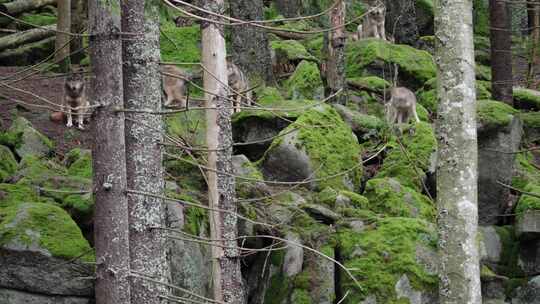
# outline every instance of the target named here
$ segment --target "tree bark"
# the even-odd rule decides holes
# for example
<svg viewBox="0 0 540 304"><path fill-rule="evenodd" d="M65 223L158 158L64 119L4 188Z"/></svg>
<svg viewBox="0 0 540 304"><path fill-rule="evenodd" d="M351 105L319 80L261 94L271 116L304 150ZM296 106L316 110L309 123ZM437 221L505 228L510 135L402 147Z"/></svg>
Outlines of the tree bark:
<svg viewBox="0 0 540 304"><path fill-rule="evenodd" d="M17 0L19 1L7 2L9 3L0 4L0 12L8 14L13 16L24 12L34 10L47 5L51 5L55 4L58 0Z"/></svg>
<svg viewBox="0 0 540 304"><path fill-rule="evenodd" d="M157 111L161 111L161 78L159 66L160 59L159 38L159 0L124 0L122 4L122 31L127 37L123 39L123 52L124 94L127 109ZM166 257L166 233L157 227L165 227L165 205L162 199L145 195L136 195L132 193L128 196L129 206L131 271L136 275L141 275L165 283L169 282L169 269ZM134 190L160 196L164 196L164 183L162 161L163 122L161 116L144 113L126 113L127 184L129 191ZM168 289L164 285L151 282L136 276L132 278L131 293L131 304L151 304L166 303L159 295L167 295Z"/></svg>
<svg viewBox="0 0 540 304"><path fill-rule="evenodd" d="M72 20L71 25L71 33L81 33L85 30L86 26L87 14L88 9L87 0L72 0L71 11ZM71 56L71 62L74 64L79 64L81 60L85 57L85 50L83 50L83 37L81 36L72 37L70 45L71 52L75 52Z"/></svg>
<svg viewBox="0 0 540 304"><path fill-rule="evenodd" d="M202 62L206 69L203 75L203 79L205 91L206 107L215 108L206 111L207 129L208 167L212 169L206 172L208 183L209 207L217 209L236 211L235 200L235 181L233 176L229 175L233 173L232 166L232 128L231 124L232 106L231 101L227 100L228 90L225 86L228 82L225 41L223 33L223 27L214 23L204 22L200 24L202 29ZM245 304L245 295L240 268L239 252L236 248L237 226L237 217L231 213L211 212L210 225L212 239L220 240L218 246L212 246L213 279L214 299L226 303ZM225 12L223 0L207 0L205 4L205 8L221 14Z"/></svg>
<svg viewBox="0 0 540 304"><path fill-rule="evenodd" d="M302 8L302 1L300 0L275 0L275 4L278 11L280 13L285 17L287 18L296 17L300 15Z"/></svg>
<svg viewBox="0 0 540 304"><path fill-rule="evenodd" d="M493 99L505 102L510 105L513 105L513 88L512 65L511 38L510 16L507 7L507 2L504 0L489 0L490 22L491 61L492 79L492 93Z"/></svg>
<svg viewBox="0 0 540 304"><path fill-rule="evenodd" d="M121 43L120 39L112 40L98 34L90 42L90 54L94 75L90 84L89 97L94 103L104 105L94 111L92 130L94 145L92 150L93 162L93 173L95 206L94 225L96 256L96 274L95 295L97 304L130 304L129 268L129 241L128 218L128 200L125 194L126 184L126 168L125 164L124 117L123 113L114 113L114 107L123 107L123 97ZM89 2L90 10L90 33L106 33L112 34L120 32L120 17L113 7L100 0L93 0ZM120 0L115 0L118 6Z"/></svg>
<svg viewBox="0 0 540 304"><path fill-rule="evenodd" d="M60 70L65 73L68 72L70 64L69 56L70 54L70 35L66 34L71 32L71 0L58 0L57 5L58 16L57 27L58 32L56 34L55 50L56 52L55 56L55 60L60 66Z"/></svg>
<svg viewBox="0 0 540 304"><path fill-rule="evenodd" d="M536 0L535 1L527 4L528 8L529 24L530 29L529 30L531 45L531 51L529 61L528 78L527 82L530 89L536 89L536 70L540 64L540 56L539 52L540 44L540 1Z"/></svg>
<svg viewBox="0 0 540 304"><path fill-rule="evenodd" d="M55 34L56 25L51 25L43 28L36 28L29 30L21 32L16 33L6 36L0 38L0 51L7 49L12 49L25 44L37 41L54 36Z"/></svg>
<svg viewBox="0 0 540 304"><path fill-rule="evenodd" d="M242 70L247 72L250 78L259 78L269 83L274 81L271 62L271 58L268 38L265 30L256 27L248 26L234 26L231 28L232 46L232 50L234 62L239 65ZM231 16L242 20L264 20L263 4L263 0L229 0Z"/></svg>
<svg viewBox="0 0 540 304"><path fill-rule="evenodd" d="M345 29L346 5L344 1L340 1L340 3L330 11L330 26L337 29L325 34L326 36L325 42L327 43L325 47L326 54L326 66L325 70L326 76L326 83L325 92L327 97L341 90L344 90L346 85L345 74L345 50L346 34ZM342 93L333 98L331 102L345 105L347 98L346 94Z"/></svg>
<svg viewBox="0 0 540 304"><path fill-rule="evenodd" d="M475 70L472 15L472 0L437 0L435 6L436 57L439 78L438 85L438 96L439 100L437 129L438 149L437 194L440 267L439 272L440 279L439 292L441 304L477 304L482 303L480 282L479 257L477 235L478 224L477 175L477 160Z"/></svg>

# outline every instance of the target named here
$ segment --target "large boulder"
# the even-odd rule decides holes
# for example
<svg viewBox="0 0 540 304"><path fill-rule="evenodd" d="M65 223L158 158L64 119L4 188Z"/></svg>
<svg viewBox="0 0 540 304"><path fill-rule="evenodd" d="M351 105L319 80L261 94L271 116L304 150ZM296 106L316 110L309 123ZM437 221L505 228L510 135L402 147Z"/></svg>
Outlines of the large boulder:
<svg viewBox="0 0 540 304"><path fill-rule="evenodd" d="M279 137L275 139L262 160L262 167L263 173L267 180L272 180L290 182L300 182L308 180L307 184L313 189L323 189L328 186L332 187L337 190L342 189L356 189L359 185L362 174L362 166L360 156L360 147L356 138L348 125L344 123L340 116L331 106L322 105L311 109L300 116L298 120L282 131Z"/></svg>
<svg viewBox="0 0 540 304"><path fill-rule="evenodd" d="M522 124L520 119L513 116L515 110L509 106L500 102L488 100L480 100L478 106L477 114L478 118L478 167L479 167L478 178L479 224L490 225L498 223L500 219L499 215L503 213L509 201L510 193L509 189L500 185L500 183L510 184L512 180L515 160L515 155L513 152L518 150L520 146L522 133Z"/></svg>
<svg viewBox="0 0 540 304"><path fill-rule="evenodd" d="M540 298L540 276L537 275L529 280L528 284L524 287L520 287L517 291L517 295L512 300L512 304L533 304L537 303Z"/></svg>
<svg viewBox="0 0 540 304"><path fill-rule="evenodd" d="M0 182L4 181L9 177L16 171L18 164L12 152L8 147L1 145L0 146Z"/></svg>
<svg viewBox="0 0 540 304"><path fill-rule="evenodd" d="M296 68L294 72L285 83L287 89L287 93L290 99L322 99L324 96L324 88L318 66L316 63L303 60Z"/></svg>
<svg viewBox="0 0 540 304"><path fill-rule="evenodd" d="M35 129L33 127L31 123L23 117L19 116L13 122L7 133L14 134L20 134L20 142L16 143L15 150L18 156L22 158L28 155L34 155L40 157L48 155L52 150L54 145L53 145L52 141L42 134Z"/></svg>

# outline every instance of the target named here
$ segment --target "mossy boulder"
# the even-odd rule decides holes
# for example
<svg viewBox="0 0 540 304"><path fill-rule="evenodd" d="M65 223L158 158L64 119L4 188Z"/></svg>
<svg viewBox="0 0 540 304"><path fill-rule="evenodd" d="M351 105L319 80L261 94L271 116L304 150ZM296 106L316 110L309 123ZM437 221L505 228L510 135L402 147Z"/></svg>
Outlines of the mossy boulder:
<svg viewBox="0 0 540 304"><path fill-rule="evenodd" d="M478 80L491 81L492 79L491 71L491 67L484 65L478 64L475 66L476 78Z"/></svg>
<svg viewBox="0 0 540 304"><path fill-rule="evenodd" d="M540 110L540 91L525 88L515 87L513 89L514 106L519 109L522 109L532 111L536 111Z"/></svg>
<svg viewBox="0 0 540 304"><path fill-rule="evenodd" d="M92 155L90 150L85 149L75 148L67 153L65 161L68 168L68 175L86 178L92 178L93 171L92 170Z"/></svg>
<svg viewBox="0 0 540 304"><path fill-rule="evenodd" d="M394 64L398 66L399 70L400 83L414 90L418 89L428 80L436 76L436 67L432 57L427 51L418 50L406 45L398 45L379 39L364 39L348 45L346 51L346 74L348 78L353 77L361 77L371 75L391 79L394 74Z"/></svg>
<svg viewBox="0 0 540 304"><path fill-rule="evenodd" d="M300 181L308 179L316 179L309 183L311 188L320 189L330 186L337 190L343 189L348 190L356 189L359 185L362 174L362 166L360 158L360 147L356 138L349 127L332 107L327 105L320 105L304 113L292 124L281 132L281 136L275 139L262 160L263 173L268 179L283 181Z"/></svg>
<svg viewBox="0 0 540 304"><path fill-rule="evenodd" d="M31 123L23 117L19 116L13 122L7 132L12 137L16 137L20 136L20 142L16 144L15 150L18 156L22 158L28 155L34 155L40 157L50 154L54 146L53 142L48 138L33 128Z"/></svg>
<svg viewBox="0 0 540 304"><path fill-rule="evenodd" d="M518 111L510 106L504 103L498 101L492 100L478 100L477 105L477 115L478 129L487 131L497 129L501 127L506 127L511 123L514 116Z"/></svg>
<svg viewBox="0 0 540 304"><path fill-rule="evenodd" d="M324 89L319 69L316 63L310 62L304 60L299 64L294 72L286 82L285 85L287 89L287 93L290 99L322 99L324 95Z"/></svg>
<svg viewBox="0 0 540 304"><path fill-rule="evenodd" d="M345 106L337 104L332 105L345 122L350 126L352 130L358 138L364 140L376 135L384 126L384 122L380 119L374 116L361 113L350 109Z"/></svg>
<svg viewBox="0 0 540 304"><path fill-rule="evenodd" d="M200 26L196 25L189 27L178 27L172 22L163 22L160 27L161 34L160 39L160 47L162 60L169 62L200 62L201 54L201 35ZM188 66L183 66L183 68L191 68Z"/></svg>
<svg viewBox="0 0 540 304"><path fill-rule="evenodd" d="M434 132L431 125L425 122L421 122L411 127L410 132L404 131L401 137L393 137L388 144L389 149L376 178L381 178L388 177L396 179L402 185L420 191L424 191L423 186L423 182L425 178L425 172L427 172L431 164L432 156L436 149L437 144Z"/></svg>
<svg viewBox="0 0 540 304"><path fill-rule="evenodd" d="M261 197L268 194L269 191L264 183L263 175L255 165L244 155L235 155L232 157L233 171L236 177L235 185L237 198L250 198Z"/></svg>
<svg viewBox="0 0 540 304"><path fill-rule="evenodd" d="M529 183L536 184L540 184L540 172L536 166L535 161L535 155L531 152L524 152L516 155L514 167L514 172L512 180L512 186L520 189L524 189Z"/></svg>
<svg viewBox="0 0 540 304"><path fill-rule="evenodd" d="M516 232L519 238L524 240L537 239L540 237L540 228L538 224L540 220L540 185L531 183L529 183L524 187L523 191L528 192L522 194L517 204L515 211L517 215ZM526 254L525 251L536 252L537 245L533 245L534 243L527 245L526 243L522 245L524 250L523 254L527 260L534 260L524 263L523 268L526 269L533 269L533 273L538 268L529 266L535 262L532 262L535 260L534 255ZM530 247L533 246L532 250L527 249L526 247ZM532 195L526 194L528 193L532 193Z"/></svg>
<svg viewBox="0 0 540 304"><path fill-rule="evenodd" d="M353 77L347 79L347 83L355 88L361 88L359 89L365 88L365 89L373 92L382 93L387 89L391 88L391 83L386 80L382 78L375 76L366 76L364 77Z"/></svg>
<svg viewBox="0 0 540 304"><path fill-rule="evenodd" d="M422 299L429 299L432 294L436 294L438 281L435 268L437 263L436 250L437 236L433 225L421 219L401 218L392 218L380 219L361 232L357 232L351 229L344 228L338 229L338 246L340 254L345 266L350 269L359 284L355 283L344 271L340 270L341 285L339 289L351 291L343 303L355 304L360 303L367 298L376 299L376 303L409 303L396 293L406 276L412 290L419 293ZM425 303L433 303L429 301Z"/></svg>
<svg viewBox="0 0 540 304"><path fill-rule="evenodd" d="M12 152L8 147L1 145L0 146L0 182L4 181L9 177L16 171L18 164L13 153Z"/></svg>
<svg viewBox="0 0 540 304"><path fill-rule="evenodd" d="M270 43L271 48L275 53L278 63L285 61L286 62L290 62L297 63L303 60L312 61L317 61L316 57L310 54L304 46L299 41L293 40L275 40Z"/></svg>
<svg viewBox="0 0 540 304"><path fill-rule="evenodd" d="M523 113L519 113L518 116L523 123L524 133L526 140L532 142L537 142L540 137L540 112L527 112Z"/></svg>
<svg viewBox="0 0 540 304"><path fill-rule="evenodd" d="M30 251L39 252L47 256L51 256L65 259L80 258L85 261L93 261L94 257L90 246L88 242L82 235L81 231L72 219L62 208L49 204L27 202L0 208L0 246L5 249L23 251Z"/></svg>
<svg viewBox="0 0 540 304"><path fill-rule="evenodd" d="M0 207L5 207L15 205L26 202L41 202L54 203L51 199L42 197L37 189L24 185L0 183Z"/></svg>
<svg viewBox="0 0 540 304"><path fill-rule="evenodd" d="M519 216L528 211L533 210L540 210L540 198L535 196L531 195L522 194L519 200L515 211ZM530 183L523 188L524 191L540 195L540 185L537 185Z"/></svg>
<svg viewBox="0 0 540 304"><path fill-rule="evenodd" d="M428 112L432 114L436 114L438 105L437 86L436 78L434 78L425 83L423 87L416 92L418 104L422 105ZM490 88L490 84L488 85L484 82L480 81L476 81L476 94L477 100L490 99L491 97Z"/></svg>

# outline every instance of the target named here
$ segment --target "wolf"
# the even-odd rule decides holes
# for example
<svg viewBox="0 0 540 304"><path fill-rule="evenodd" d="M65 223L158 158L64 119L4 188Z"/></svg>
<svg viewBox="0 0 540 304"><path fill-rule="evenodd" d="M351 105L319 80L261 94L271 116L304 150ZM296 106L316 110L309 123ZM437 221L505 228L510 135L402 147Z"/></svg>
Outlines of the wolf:
<svg viewBox="0 0 540 304"><path fill-rule="evenodd" d="M245 75L237 65L230 61L227 61L228 84L230 88L234 91L232 95L233 103L234 113L241 111L242 101L245 100L244 104L249 106L251 103L252 95L249 89L249 81Z"/></svg>
<svg viewBox="0 0 540 304"><path fill-rule="evenodd" d="M184 70L173 65L162 65L161 69L163 85L163 90L165 97L164 106L175 106L186 107L187 101L187 97L188 83L191 78L189 74Z"/></svg>
<svg viewBox="0 0 540 304"><path fill-rule="evenodd" d="M409 119L413 116L417 123L420 121L416 111L416 106L417 100L415 94L410 90L404 87L395 87L391 89L391 96L390 100L386 105L386 117L389 124L398 123L396 124L408 123Z"/></svg>
<svg viewBox="0 0 540 304"><path fill-rule="evenodd" d="M85 91L84 69L78 68L71 71L65 79L64 88L63 111L66 112L67 120L67 127L73 127L73 118L72 112L76 115L78 128L82 130L84 129L84 119L89 113L89 102L86 96Z"/></svg>
<svg viewBox="0 0 540 304"><path fill-rule="evenodd" d="M372 38L377 38L387 40L385 29L385 17L386 9L383 3L378 3L376 6L372 7L367 15L364 19L362 23L357 27L357 35L358 39Z"/></svg>

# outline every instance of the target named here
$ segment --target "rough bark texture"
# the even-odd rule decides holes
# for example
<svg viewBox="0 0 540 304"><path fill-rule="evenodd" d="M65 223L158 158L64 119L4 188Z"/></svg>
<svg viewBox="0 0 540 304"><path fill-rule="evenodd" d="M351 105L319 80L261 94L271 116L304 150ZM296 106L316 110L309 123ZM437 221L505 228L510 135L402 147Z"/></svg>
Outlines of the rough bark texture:
<svg viewBox="0 0 540 304"><path fill-rule="evenodd" d="M259 78L271 83L274 79L272 71L271 58L268 38L265 30L251 26L231 26L232 53L235 63L239 65L242 70L247 72L250 78ZM263 0L229 0L231 16L243 20L264 20L263 4Z"/></svg>
<svg viewBox="0 0 540 304"><path fill-rule="evenodd" d="M159 0L128 0L122 2L122 32L130 33L128 39L123 39L124 81L124 92L127 109L140 110L160 111L161 107L161 76L159 70L160 55L159 42ZM166 258L166 236L163 230L154 227L165 227L165 207L162 199L141 195L130 194L129 198L130 246L131 272L165 282L169 281L169 269ZM126 115L126 142L127 184L129 189L160 195L164 194L164 184L162 162L162 150L159 143L162 142L163 124L161 116L148 114L132 113ZM168 288L135 276L132 280L131 299L133 304L155 304L166 302L158 296L167 294Z"/></svg>
<svg viewBox="0 0 540 304"><path fill-rule="evenodd" d="M540 56L539 52L540 44L540 1L536 0L527 4L529 20L528 23L529 29L530 27L531 51L529 60L528 79L528 87L532 89L536 88L535 78L536 74L536 69L540 64Z"/></svg>
<svg viewBox="0 0 540 304"><path fill-rule="evenodd" d="M208 170L207 174L209 198L209 205L214 208L236 211L234 177L226 174L233 174L232 161L232 128L231 124L232 106L231 102L224 97L228 95L228 89L223 85L228 83L225 40L222 27L211 23L204 22L201 24L202 30L202 63L209 70L202 75L206 92L206 106L218 109L206 111L207 125L207 145L211 152L208 153L208 166L216 171ZM227 248L212 246L213 279L215 300L227 303L243 304L245 296L240 268L239 251L233 247L237 246L235 239L237 235L237 218L233 214L220 212L211 212L210 224L212 239L224 240L219 243ZM205 9L224 14L224 0L210 0L205 2Z"/></svg>
<svg viewBox="0 0 540 304"><path fill-rule="evenodd" d="M94 103L104 105L94 111L92 131L94 137L93 156L93 173L95 206L94 225L96 256L96 276L95 295L97 304L130 304L129 271L128 201L125 194L126 180L124 128L124 113L114 113L114 108L123 106L121 39L114 40L102 35L97 35L90 42L90 53L94 76L90 84L89 97ZM120 18L117 11L113 11L113 6L99 0L93 0L89 2L90 12L89 20L91 33L105 33L112 34L120 31ZM115 5L119 6L120 0L116 0Z"/></svg>
<svg viewBox="0 0 540 304"><path fill-rule="evenodd" d="M25 44L41 40L55 35L56 25L51 25L43 28L36 28L21 32L16 33L6 36L0 38L0 51L7 49L12 49Z"/></svg>
<svg viewBox="0 0 540 304"><path fill-rule="evenodd" d="M511 35L510 18L506 0L489 0L490 22L491 59L492 81L492 95L495 100L499 100L511 105L513 104L513 98L512 94L513 88L511 40Z"/></svg>
<svg viewBox="0 0 540 304"><path fill-rule="evenodd" d="M19 1L7 2L9 3L0 4L0 12L6 13L10 15L16 15L27 11L34 10L46 5L51 5L55 4L58 0L17 0ZM62 1L64 0L59 0Z"/></svg>
<svg viewBox="0 0 540 304"><path fill-rule="evenodd" d="M71 25L71 32L76 33L81 33L85 30L87 17L88 5L86 0L72 0L71 11L72 20ZM71 56L71 63L75 64L79 64L85 55L85 51L82 50L83 46L83 36L76 36L72 38L70 45L71 51L74 52Z"/></svg>
<svg viewBox="0 0 540 304"><path fill-rule="evenodd" d="M465 304L481 303L479 259L477 235L478 223L477 190L477 159L475 82L472 13L472 0L437 0L435 23L437 41L436 58L439 78L438 91L439 102L437 130L438 148L437 193L440 266L439 272L440 280L439 288L440 303Z"/></svg>
<svg viewBox="0 0 540 304"><path fill-rule="evenodd" d="M324 40L327 43L325 47L326 53L326 86L325 91L327 97L341 90L345 89L346 84L345 75L345 51L346 33L344 28L346 13L346 6L344 1L340 1L340 3L330 11L329 20L330 18L330 26L337 29L328 33L328 37ZM346 104L347 99L346 94L341 94L331 100L332 103Z"/></svg>
<svg viewBox="0 0 540 304"><path fill-rule="evenodd" d="M55 50L56 51L55 58L55 62L59 64L61 71L66 72L69 70L70 63L69 59L70 49L69 40L70 42L70 37L67 33L71 33L71 0L58 0L57 5L58 16L57 27L58 32L56 33Z"/></svg>

